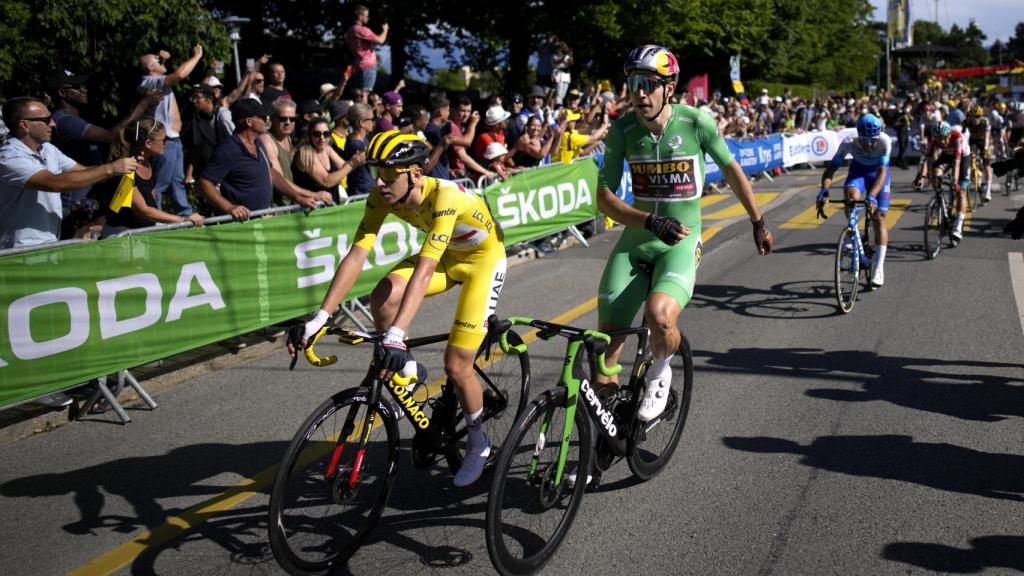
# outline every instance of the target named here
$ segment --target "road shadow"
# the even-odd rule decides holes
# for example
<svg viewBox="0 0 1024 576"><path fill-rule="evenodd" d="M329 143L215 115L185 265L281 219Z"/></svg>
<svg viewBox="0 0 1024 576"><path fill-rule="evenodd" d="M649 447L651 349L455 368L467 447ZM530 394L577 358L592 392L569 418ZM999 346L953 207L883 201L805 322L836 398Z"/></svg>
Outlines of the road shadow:
<svg viewBox="0 0 1024 576"><path fill-rule="evenodd" d="M841 310L836 306L832 282L808 280L777 283L766 290L744 286L712 284L697 284L688 307L695 308L727 311L749 317L795 320L801 320L842 315Z"/></svg>
<svg viewBox="0 0 1024 576"><path fill-rule="evenodd" d="M939 544L912 542L898 542L887 545L882 552L882 557L888 560L905 563L936 572L966 574L982 572L987 568L1003 568L1024 572L1024 536L1014 536L995 535L976 538L970 541L971 548L965 549Z"/></svg>
<svg viewBox="0 0 1024 576"><path fill-rule="evenodd" d="M945 491L1024 503L1024 456L1013 454L993 454L944 443L915 442L912 437L903 435L876 435L872 436L821 436L806 445L787 439L767 437L723 437L723 444L731 449L760 454L793 454L801 457L799 462L807 466L843 474L907 482Z"/></svg>
<svg viewBox="0 0 1024 576"><path fill-rule="evenodd" d="M694 350L694 358L705 358L706 369L780 377L789 380L800 378L828 379L842 382L847 386L839 388L816 388L805 391L808 396L832 401L855 402L882 401L909 408L978 422L997 422L1010 417L1024 417L1024 379L994 375L993 371L1011 369L1020 374L1021 365L993 362L887 356L860 350L830 351L808 348L773 349L757 348L733 348L726 352ZM861 390L849 390L849 384L859 385Z"/></svg>

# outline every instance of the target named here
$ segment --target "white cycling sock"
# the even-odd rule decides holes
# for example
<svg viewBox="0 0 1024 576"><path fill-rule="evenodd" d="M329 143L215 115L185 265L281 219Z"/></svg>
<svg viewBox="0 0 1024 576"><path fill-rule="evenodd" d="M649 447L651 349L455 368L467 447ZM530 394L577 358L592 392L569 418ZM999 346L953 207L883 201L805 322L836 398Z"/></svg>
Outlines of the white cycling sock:
<svg viewBox="0 0 1024 576"><path fill-rule="evenodd" d="M962 228L965 218L965 214L962 212L958 213L955 225L955 229L957 232L961 232Z"/></svg>
<svg viewBox="0 0 1024 576"><path fill-rule="evenodd" d="M473 413L464 415L467 426L468 434L468 441L471 446L475 447L479 447L483 445L487 442L487 438L482 426L481 418L483 410L482 408Z"/></svg>
<svg viewBox="0 0 1024 576"><path fill-rule="evenodd" d="M990 178L985 181L985 194L986 196L990 195L991 191L991 187L992 181L991 183L991 178Z"/></svg>
<svg viewBox="0 0 1024 576"><path fill-rule="evenodd" d="M671 354L667 357L662 359L655 358L649 372L652 378L661 378L670 377L671 373L670 370L670 362L674 355L675 354Z"/></svg>
<svg viewBox="0 0 1024 576"><path fill-rule="evenodd" d="M875 268L879 270L884 268L884 262L887 246L882 245L876 247L875 258Z"/></svg>

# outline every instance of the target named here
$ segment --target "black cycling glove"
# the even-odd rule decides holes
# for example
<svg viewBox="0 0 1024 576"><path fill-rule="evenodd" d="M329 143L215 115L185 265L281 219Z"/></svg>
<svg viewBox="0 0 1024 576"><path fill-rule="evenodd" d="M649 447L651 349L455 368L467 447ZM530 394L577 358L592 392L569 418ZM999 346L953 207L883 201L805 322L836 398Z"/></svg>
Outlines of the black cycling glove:
<svg viewBox="0 0 1024 576"><path fill-rule="evenodd" d="M660 240L666 244L671 245L675 245L681 240L680 236L683 232L683 227L679 221L674 218L666 216L661 216L650 213L645 222L645 228L650 231Z"/></svg>

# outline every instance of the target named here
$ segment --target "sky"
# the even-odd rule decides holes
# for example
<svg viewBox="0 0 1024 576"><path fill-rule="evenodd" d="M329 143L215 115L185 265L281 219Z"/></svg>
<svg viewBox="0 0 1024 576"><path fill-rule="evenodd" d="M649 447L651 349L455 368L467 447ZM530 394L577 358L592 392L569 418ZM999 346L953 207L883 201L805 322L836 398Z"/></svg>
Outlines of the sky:
<svg viewBox="0 0 1024 576"><path fill-rule="evenodd" d="M936 20L936 6L938 6L938 24L947 31L954 23L963 28L967 26L972 17L978 26L987 36L987 46L999 39L1004 42L1013 36L1016 24L1024 20L1024 4L1019 0L937 0L910 0L912 20ZM875 8L875 20L884 22L887 18L887 0L869 0Z"/></svg>

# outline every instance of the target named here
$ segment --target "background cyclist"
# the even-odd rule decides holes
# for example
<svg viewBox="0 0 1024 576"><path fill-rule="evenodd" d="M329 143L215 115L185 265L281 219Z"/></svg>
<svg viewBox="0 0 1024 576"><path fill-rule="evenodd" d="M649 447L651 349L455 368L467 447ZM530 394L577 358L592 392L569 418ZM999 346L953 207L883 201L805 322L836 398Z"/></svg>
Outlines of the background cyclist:
<svg viewBox="0 0 1024 576"><path fill-rule="evenodd" d="M957 205L958 213L953 232L954 245L962 239L962 230L967 202L966 194L962 184L968 173L969 152L967 141L960 132L952 128L948 122L936 121L932 126L932 135L914 184L918 185L932 173L931 183L933 190L938 190L945 169L951 167L955 191L957 192Z"/></svg>
<svg viewBox="0 0 1024 576"><path fill-rule="evenodd" d="M844 185L844 195L847 200L867 200L868 211L875 229L877 243L870 270L870 286L881 287L884 283L884 262L888 241L888 236L885 219L890 199L890 182L889 165L892 143L890 137L884 133L881 120L873 114L864 114L856 121L857 137L847 137L841 144L822 176L821 187L817 199L820 215L827 198L834 174L849 153L852 158Z"/></svg>
<svg viewBox="0 0 1024 576"><path fill-rule="evenodd" d="M626 226L606 265L599 287L598 304L600 330L629 327L642 303L652 332L653 366L649 369L647 389L639 410L639 417L647 422L665 410L672 375L669 362L681 343L676 319L692 295L701 248L700 237L701 224L700 199L704 185L705 152L711 155L752 221L758 252L763 255L772 250L772 239L754 199L750 184L720 135L715 121L705 112L686 105L668 103L677 85L679 66L674 54L659 45L644 45L630 52L624 65L632 111L613 123L606 138L606 152L598 183L598 208L603 214ZM629 161L635 204L629 205L615 195L623 168L623 160ZM647 277L634 266L637 259L653 264L650 295ZM621 350L623 340L615 340L607 352L610 364L615 362Z"/></svg>
<svg viewBox="0 0 1024 576"><path fill-rule="evenodd" d="M481 427L483 392L473 368L476 353L486 334L486 320L494 311L505 277L506 266L505 251L499 232L483 199L448 181L425 176L422 169L430 154L424 142L417 136L394 130L377 134L369 143L367 157L376 185L367 199L364 214L351 249L342 260L319 311L305 326L296 346L289 340L289 351L293 356L321 329L355 283L385 218L392 214L427 233L420 253L401 262L380 281L371 295L371 306L376 329L387 332L384 341L385 356L380 363L388 378L392 372L416 372L404 341L412 321L425 297L462 285L444 358L446 375L454 382L468 427L468 445L466 455L454 479L456 486L465 486L477 480L483 471L492 444Z"/></svg>
<svg viewBox="0 0 1024 576"><path fill-rule="evenodd" d="M972 108L971 114L965 122L965 128L969 136L969 150L976 160L976 165L983 170L984 183L983 198L986 202L991 200L991 188L992 174L990 165L991 155L991 124L981 105L977 105Z"/></svg>

